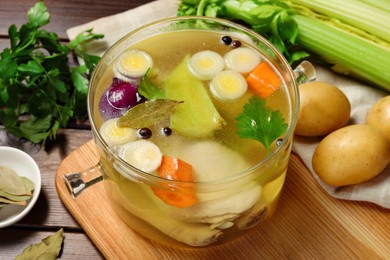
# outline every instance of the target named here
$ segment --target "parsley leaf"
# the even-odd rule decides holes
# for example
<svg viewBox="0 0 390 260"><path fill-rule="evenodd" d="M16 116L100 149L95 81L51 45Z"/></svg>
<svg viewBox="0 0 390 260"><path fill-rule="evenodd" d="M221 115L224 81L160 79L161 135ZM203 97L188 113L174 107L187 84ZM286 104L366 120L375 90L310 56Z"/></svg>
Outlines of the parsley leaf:
<svg viewBox="0 0 390 260"><path fill-rule="evenodd" d="M242 138L254 139L262 143L265 147L268 153L270 153L270 147L273 142L282 135L285 134L288 126L283 116L280 111L276 111L266 107L266 101L256 96L255 97L250 98L247 104L244 105L243 112L236 118L237 124L238 129L237 134Z"/></svg>
<svg viewBox="0 0 390 260"><path fill-rule="evenodd" d="M48 13L47 8L43 2L37 2L37 4L28 11L28 14L29 22L36 27L40 27L45 25L49 23L50 18L50 14Z"/></svg>
<svg viewBox="0 0 390 260"><path fill-rule="evenodd" d="M11 25L8 30L10 41L10 48L5 48L0 54L0 122L8 132L18 137L27 139L35 143L45 143L47 138L55 138L57 130L61 127L66 127L69 121L73 119L83 119L87 117L86 99L89 79L100 57L87 54L83 45L104 36L100 34L94 34L91 29L81 33L67 45L62 43L56 33L47 31L41 28L50 22L50 15L43 1L38 1L28 12L28 22L18 29L15 25ZM72 68L68 65L68 57L72 52L83 59L86 64Z"/></svg>

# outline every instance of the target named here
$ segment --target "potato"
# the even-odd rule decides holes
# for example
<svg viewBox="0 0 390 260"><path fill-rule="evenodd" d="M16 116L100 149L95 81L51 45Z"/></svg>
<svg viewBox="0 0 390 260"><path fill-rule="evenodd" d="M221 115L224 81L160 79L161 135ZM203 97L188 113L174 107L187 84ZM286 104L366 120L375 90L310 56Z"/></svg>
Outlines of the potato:
<svg viewBox="0 0 390 260"><path fill-rule="evenodd" d="M387 137L390 141L390 95L381 99L376 103L371 108L368 113L366 119L367 124L368 124L382 131Z"/></svg>
<svg viewBox="0 0 390 260"><path fill-rule="evenodd" d="M373 178L383 171L390 162L390 142L381 131L369 125L350 125L337 130L328 135L320 142L315 151L312 160L312 165L314 170L323 181L328 184L334 186L342 186L356 184L364 182Z"/></svg>
<svg viewBox="0 0 390 260"><path fill-rule="evenodd" d="M295 134L302 136L324 136L346 125L350 119L351 107L349 100L342 91L338 88L336 86L321 82L309 82L299 86L300 96L300 109Z"/></svg>

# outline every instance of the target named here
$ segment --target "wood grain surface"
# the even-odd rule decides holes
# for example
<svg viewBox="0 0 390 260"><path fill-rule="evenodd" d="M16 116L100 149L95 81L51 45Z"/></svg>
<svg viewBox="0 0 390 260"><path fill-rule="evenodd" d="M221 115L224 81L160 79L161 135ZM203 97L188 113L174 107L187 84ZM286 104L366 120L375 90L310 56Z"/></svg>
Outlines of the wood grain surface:
<svg viewBox="0 0 390 260"><path fill-rule="evenodd" d="M94 149L95 145L93 141L89 141L66 157L58 168L56 176L56 185L60 198L91 239L107 259L270 259L288 258L296 259L390 259L390 227L389 222L390 212L374 205L361 202L341 201L332 198L321 189L314 180L309 172L296 155L292 156L287 175L285 186L276 211L272 218L252 230L245 236L226 245L208 248L188 250L170 248L148 240L134 232L124 224L111 208L102 183L96 184L84 192L76 200L71 197L62 179L62 174L83 170L87 165L93 166L98 160Z"/></svg>

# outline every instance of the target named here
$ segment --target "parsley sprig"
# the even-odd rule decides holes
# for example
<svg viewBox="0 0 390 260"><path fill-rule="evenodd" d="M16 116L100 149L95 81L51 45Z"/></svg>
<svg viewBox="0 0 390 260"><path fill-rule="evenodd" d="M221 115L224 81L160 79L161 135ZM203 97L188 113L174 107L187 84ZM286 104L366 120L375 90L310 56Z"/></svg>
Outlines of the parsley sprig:
<svg viewBox="0 0 390 260"><path fill-rule="evenodd" d="M266 106L266 101L254 95L244 106L243 112L237 117L237 125L238 129L237 134L242 138L254 139L262 143L265 147L268 153L270 153L270 146L276 139L285 134L288 126L283 116L280 111L271 109Z"/></svg>
<svg viewBox="0 0 390 260"><path fill-rule="evenodd" d="M22 25L19 29L14 25L10 26L8 32L10 40L10 48L5 48L0 54L0 122L8 132L18 137L25 138L35 143L43 143L50 137L54 138L58 129L67 126L69 120L86 118L86 100L89 77L100 58L86 53L83 49L83 44L89 41L102 38L102 34L93 34L91 29L81 33L67 45L63 44L56 33L47 31L41 28L49 23L50 15L44 3L39 0L28 12L28 22ZM68 64L68 58L71 53L75 53L84 60L85 64L71 68Z"/></svg>

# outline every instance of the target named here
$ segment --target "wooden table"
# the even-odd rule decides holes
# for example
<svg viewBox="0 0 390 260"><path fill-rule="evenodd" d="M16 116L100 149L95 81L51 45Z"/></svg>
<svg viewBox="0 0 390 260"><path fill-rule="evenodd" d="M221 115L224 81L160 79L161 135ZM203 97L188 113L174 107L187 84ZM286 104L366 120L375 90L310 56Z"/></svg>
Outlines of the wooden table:
<svg viewBox="0 0 390 260"><path fill-rule="evenodd" d="M281 197L280 204L275 214L275 220L260 228L263 236L247 237L247 247L251 247L251 243L262 243L262 250L248 255L247 259L269 258L318 259L390 259L390 210L368 203L335 200L323 191L297 156L293 155L291 160L284 190ZM30 244L39 242L47 236L52 234L62 227L65 231L65 238L60 259L103 259L104 257L62 203L57 193L55 185L55 176L59 165L71 152L91 139L93 133L87 128L61 129L56 142L46 150L28 146L23 148L31 154L39 165L42 176L42 192L36 205L28 216L15 225L0 230L0 259L12 259ZM46 29L57 33L63 41L67 42L66 29L95 19L127 10L148 2L148 0L107 1L97 0L70 1L66 0L45 0L52 18ZM9 46L7 31L11 24L20 25L26 21L27 10L35 4L35 0L2 0L0 4L0 50ZM146 260L152 258L175 259L208 259L207 251L181 255L167 248L157 249L144 255ZM216 249L210 252L210 256L219 256L232 259L243 259L243 252L236 251L237 255L220 252ZM0 132L0 145L12 145L4 139L4 132Z"/></svg>

